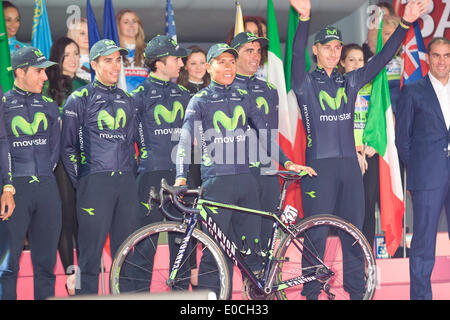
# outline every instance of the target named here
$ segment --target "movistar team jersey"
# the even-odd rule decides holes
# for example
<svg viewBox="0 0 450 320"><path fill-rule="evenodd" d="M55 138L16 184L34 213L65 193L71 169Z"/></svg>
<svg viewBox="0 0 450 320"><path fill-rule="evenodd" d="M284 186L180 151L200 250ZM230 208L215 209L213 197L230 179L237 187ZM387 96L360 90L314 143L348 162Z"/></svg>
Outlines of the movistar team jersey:
<svg viewBox="0 0 450 320"><path fill-rule="evenodd" d="M354 138L354 117L355 103L358 92L365 84L372 80L391 59L400 46L408 28L400 24L379 53L375 56L363 67L344 75L334 70L330 76L322 69L318 67L310 73L305 73L305 48L307 41L309 21L300 21L294 40L292 71L292 87L296 95L300 109L305 130L307 137L306 162L315 159L351 157L356 157Z"/></svg>
<svg viewBox="0 0 450 320"><path fill-rule="evenodd" d="M111 172L115 173L128 172L136 172L136 162L133 157L134 151L133 142L136 136L136 104L130 95L116 86L105 86L97 80L73 92L68 99L63 109L62 144L61 157L68 174L74 186L77 186L78 179L83 176L99 172Z"/></svg>
<svg viewBox="0 0 450 320"><path fill-rule="evenodd" d="M248 92L219 84L213 81L210 85L200 91L191 99L187 108L177 153L177 178L186 178L188 166L191 159L191 146L195 138L201 149L201 175L203 181L211 177L225 175L234 175L244 173L249 173L248 153L247 146L253 144L257 144L257 140L248 141L247 131L250 118L256 129L266 129L267 127L260 110L254 106L254 102L249 97ZM289 160L283 157L282 164Z"/></svg>
<svg viewBox="0 0 450 320"><path fill-rule="evenodd" d="M11 90L6 93L3 99L4 105L6 129L11 157L11 163L12 177L37 176L53 176L53 171L59 159L60 141L60 117L57 104L51 99L46 97L39 93L31 93L23 90L14 85Z"/></svg>
<svg viewBox="0 0 450 320"><path fill-rule="evenodd" d="M262 132L258 132L258 137L262 147L254 148L256 158L252 158L252 154L249 155L250 167L270 167L271 163L271 157L269 157L272 146L272 141L277 141L278 135L278 115L279 103L278 92L275 86L265 81L258 79L256 75L248 76L237 74L232 85L236 89L243 91L247 94L249 99L253 102L253 106L257 108L266 125L266 131ZM249 119L249 126L254 129L257 127L252 123L252 119ZM278 150L277 145L273 147Z"/></svg>
<svg viewBox="0 0 450 320"><path fill-rule="evenodd" d="M7 137L5 117L5 109L4 105L3 92L0 85L0 177L2 185L12 184L11 171L11 164L10 160L11 156L9 150L9 146Z"/></svg>
<svg viewBox="0 0 450 320"><path fill-rule="evenodd" d="M176 147L178 144L178 138L174 138L181 132L185 111L190 99L190 94L185 88L170 81L165 81L157 78L151 74L148 78L131 93L136 102L137 110L139 136L137 142L139 150L139 161L138 172L142 172L162 170L175 169L175 159L172 159L172 154L176 155Z"/></svg>

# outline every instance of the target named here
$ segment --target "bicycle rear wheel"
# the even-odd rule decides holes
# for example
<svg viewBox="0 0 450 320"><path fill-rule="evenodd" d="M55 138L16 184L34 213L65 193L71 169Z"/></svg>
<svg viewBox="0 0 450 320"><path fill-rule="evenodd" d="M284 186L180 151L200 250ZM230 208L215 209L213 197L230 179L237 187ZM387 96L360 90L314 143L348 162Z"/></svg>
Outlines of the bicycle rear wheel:
<svg viewBox="0 0 450 320"><path fill-rule="evenodd" d="M188 245L184 246L185 250L183 259L175 262L180 265L174 282L168 281L170 271L174 263L186 231L186 225L174 222L160 222L143 227L128 237L118 250L111 267L110 280L110 286L112 294L129 293L158 293L189 290L189 286L192 269L200 265L200 259L205 254L211 256L208 271L198 274L198 282L203 284L206 276L215 275L218 279L217 285L204 286L200 289L214 291L219 299L227 299L230 289L230 277L225 258L219 248L211 238L199 229L194 229ZM174 250L169 250L169 244L172 240ZM192 261L194 256L196 251L196 261Z"/></svg>
<svg viewBox="0 0 450 320"><path fill-rule="evenodd" d="M276 292L277 299L337 299L341 300L352 299L358 299L369 300L373 297L376 285L376 264L371 247L361 232L350 223L336 216L328 215L318 215L313 217L306 219L296 227L295 236L289 235L281 242L276 254L278 276L274 283L280 290ZM313 277L320 280L310 281Z"/></svg>

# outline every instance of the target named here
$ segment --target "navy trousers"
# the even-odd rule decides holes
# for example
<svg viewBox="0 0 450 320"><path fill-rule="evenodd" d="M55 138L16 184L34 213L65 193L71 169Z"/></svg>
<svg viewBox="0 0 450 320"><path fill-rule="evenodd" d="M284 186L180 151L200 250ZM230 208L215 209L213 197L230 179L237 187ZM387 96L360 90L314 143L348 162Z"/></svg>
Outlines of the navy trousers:
<svg viewBox="0 0 450 320"><path fill-rule="evenodd" d="M254 271L261 269L260 260L256 253L259 248L255 243L255 239L260 239L261 225L261 217L257 215L235 211L227 209L219 209L218 214L214 214L213 217L218 226L236 245L238 249L251 250L251 254L246 257L246 261L251 270ZM210 178L203 182L204 194L205 199L218 202L245 207L258 210L260 208L257 184L253 175L249 173L246 174L217 176ZM199 274L202 275L199 279L199 288L213 289L218 295L219 282L214 261L211 255L205 252L201 259L199 269ZM233 274L233 265L231 261L227 259L231 277ZM207 228L203 227L204 231L208 232ZM242 243L243 235L246 240Z"/></svg>
<svg viewBox="0 0 450 320"><path fill-rule="evenodd" d="M47 176L39 177L18 177L13 179L16 190L15 201L16 207L12 216L7 221L0 221L0 233L7 233L9 242L10 259L7 269L0 277L0 286L3 294L2 298L6 300L17 300L17 278L20 259L24 245L24 240L28 231L34 279L34 299L39 300L55 296L55 283L56 277L53 271L56 263L58 243L61 229L61 202L55 178Z"/></svg>
<svg viewBox="0 0 450 320"><path fill-rule="evenodd" d="M124 240L137 229L138 192L134 174L129 172L102 172L81 177L77 191L77 215L79 227L78 235L80 280L81 287L76 289L76 294L98 294L99 277L101 258L106 239L109 232L111 255L114 257L117 250Z"/></svg>
<svg viewBox="0 0 450 320"><path fill-rule="evenodd" d="M430 190L411 191L413 210L413 234L410 251L410 298L416 300L432 300L431 276L435 261L436 240L439 218L444 205L448 224L450 224L450 196L449 187L450 183L447 182L445 186L441 188Z"/></svg>
<svg viewBox="0 0 450 320"><path fill-rule="evenodd" d="M315 169L318 175L313 177L305 176L301 181L302 202L305 218L319 214L332 214L345 219L361 230L363 225L365 208L364 199L363 179L358 162L356 158L331 158L314 160L306 164ZM364 261L359 256L361 252L354 252L350 237L339 233L343 251L344 289L351 294L352 299L361 299L364 289L363 268ZM325 250L325 242L328 232L328 227L321 227L308 234L321 259ZM311 299L316 297L320 291L320 285L316 280L305 284L302 294ZM302 265L306 266L310 263L302 258Z"/></svg>

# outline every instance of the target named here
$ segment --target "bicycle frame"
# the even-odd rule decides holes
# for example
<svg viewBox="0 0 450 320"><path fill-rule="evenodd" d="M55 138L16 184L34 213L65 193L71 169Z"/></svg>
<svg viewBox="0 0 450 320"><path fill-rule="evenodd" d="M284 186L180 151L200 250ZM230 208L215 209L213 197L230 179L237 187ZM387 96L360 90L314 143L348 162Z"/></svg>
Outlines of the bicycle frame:
<svg viewBox="0 0 450 320"><path fill-rule="evenodd" d="M195 227L199 219L206 228L211 236L229 258L251 282L254 285L262 292L268 294L301 284L317 280L321 280L326 278L334 273L313 253L308 248L304 248L321 263L326 268L327 272L321 274L303 275L285 281L273 288L272 285L277 269L272 267L275 262L273 258L277 231L281 228L285 234L296 235L279 218L284 200L288 183L283 182L282 192L280 196L280 202L276 213L267 212L203 199L198 199L196 206L198 213L189 216L187 220L187 227L185 235L182 241L169 276L168 285L175 282L175 278ZM269 254L265 260L266 264L264 270L264 274L261 280L257 279L244 260L244 255L239 251L237 246L220 228L214 220L213 216L219 208L224 209L228 209L267 217L271 217L274 221L273 231L271 239ZM296 244L299 250L303 253L303 249L302 240L296 240L301 243L301 248Z"/></svg>

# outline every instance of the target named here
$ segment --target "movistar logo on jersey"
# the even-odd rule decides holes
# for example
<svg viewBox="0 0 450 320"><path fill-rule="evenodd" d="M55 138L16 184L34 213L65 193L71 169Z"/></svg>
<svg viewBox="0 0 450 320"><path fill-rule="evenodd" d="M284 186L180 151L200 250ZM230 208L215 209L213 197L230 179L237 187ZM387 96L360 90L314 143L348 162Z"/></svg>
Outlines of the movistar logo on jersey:
<svg viewBox="0 0 450 320"><path fill-rule="evenodd" d="M264 114L266 114L266 116L269 112L269 108L267 100L263 97L257 97L256 100L256 102L258 109L262 109L260 108L264 107Z"/></svg>
<svg viewBox="0 0 450 320"><path fill-rule="evenodd" d="M73 97L80 97L80 98L84 96L88 96L88 90L87 88L83 88L83 89L78 91L74 91L72 94Z"/></svg>
<svg viewBox="0 0 450 320"><path fill-rule="evenodd" d="M126 123L126 116L125 112L122 108L118 108L115 117L111 116L106 110L101 110L98 115L98 126L99 130L103 131L104 127L104 123L110 130L116 130L120 128L120 127L124 128Z"/></svg>
<svg viewBox="0 0 450 320"><path fill-rule="evenodd" d="M341 107L342 101L343 98L346 104L347 102L347 96L345 92L345 89L346 88L342 87L337 90L336 97L331 97L326 91L322 90L320 91L319 96L319 102L324 112L326 109L324 102L328 105L329 108L333 110L337 110Z"/></svg>
<svg viewBox="0 0 450 320"><path fill-rule="evenodd" d="M176 119L179 112L180 114L180 119L183 119L184 115L184 112L182 104L178 101L174 101L173 105L173 109L170 111L164 106L160 104L157 105L154 110L154 116L155 120L158 125L161 125L162 121L161 123L160 117L163 118L166 123L170 124L174 122Z"/></svg>
<svg viewBox="0 0 450 320"><path fill-rule="evenodd" d="M44 130L47 130L48 122L45 114L41 112L36 112L34 116L33 122L31 124L21 116L15 116L12 120L11 125L11 129L13 133L16 137L19 137L18 127L25 135L35 135L37 132L41 123Z"/></svg>
<svg viewBox="0 0 450 320"><path fill-rule="evenodd" d="M242 118L242 125L244 126L246 122L246 115L244 110L242 106L238 105L234 109L232 118L228 117L224 112L219 110L214 113L213 120L213 124L215 129L219 134L220 132L219 122L226 130L235 130L239 122L239 119Z"/></svg>

